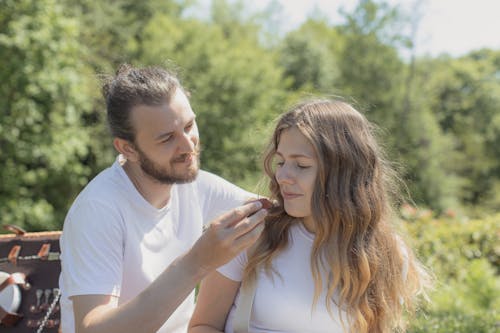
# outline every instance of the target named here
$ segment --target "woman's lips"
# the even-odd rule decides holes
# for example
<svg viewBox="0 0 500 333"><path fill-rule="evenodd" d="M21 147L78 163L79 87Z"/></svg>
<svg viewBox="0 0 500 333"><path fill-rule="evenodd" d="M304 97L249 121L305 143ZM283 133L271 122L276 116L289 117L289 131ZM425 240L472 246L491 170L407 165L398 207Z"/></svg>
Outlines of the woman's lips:
<svg viewBox="0 0 500 333"><path fill-rule="evenodd" d="M282 192L282 196L284 200L291 200L301 196L303 195L299 194L298 194L290 192Z"/></svg>

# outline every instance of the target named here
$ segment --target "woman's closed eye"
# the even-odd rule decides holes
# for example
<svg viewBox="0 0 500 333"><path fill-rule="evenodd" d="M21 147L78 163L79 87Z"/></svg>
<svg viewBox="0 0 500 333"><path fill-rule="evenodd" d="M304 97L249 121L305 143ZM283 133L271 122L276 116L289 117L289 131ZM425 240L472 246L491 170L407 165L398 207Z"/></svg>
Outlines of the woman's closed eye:
<svg viewBox="0 0 500 333"><path fill-rule="evenodd" d="M307 169L311 167L310 165L296 162L295 161L294 166L300 169ZM284 161L277 161L276 164L277 167L283 167L285 163Z"/></svg>

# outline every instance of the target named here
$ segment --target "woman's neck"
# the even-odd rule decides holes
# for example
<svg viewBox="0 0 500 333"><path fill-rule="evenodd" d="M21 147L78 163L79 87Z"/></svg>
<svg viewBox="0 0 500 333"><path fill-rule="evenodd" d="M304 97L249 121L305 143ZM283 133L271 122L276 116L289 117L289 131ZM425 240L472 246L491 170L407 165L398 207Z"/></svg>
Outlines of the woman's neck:
<svg viewBox="0 0 500 333"><path fill-rule="evenodd" d="M316 229L315 226L314 220L310 216L302 219L302 223L307 231L314 234Z"/></svg>

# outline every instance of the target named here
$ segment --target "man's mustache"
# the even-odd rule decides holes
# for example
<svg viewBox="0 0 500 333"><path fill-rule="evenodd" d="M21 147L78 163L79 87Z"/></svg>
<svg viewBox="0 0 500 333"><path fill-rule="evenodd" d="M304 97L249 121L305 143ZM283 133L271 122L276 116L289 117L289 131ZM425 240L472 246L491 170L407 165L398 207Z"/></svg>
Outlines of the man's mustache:
<svg viewBox="0 0 500 333"><path fill-rule="evenodd" d="M193 152L182 154L178 157L172 160L173 163L181 163L185 161L188 158L192 156L193 158L197 158L200 154L200 150L198 148L193 151Z"/></svg>

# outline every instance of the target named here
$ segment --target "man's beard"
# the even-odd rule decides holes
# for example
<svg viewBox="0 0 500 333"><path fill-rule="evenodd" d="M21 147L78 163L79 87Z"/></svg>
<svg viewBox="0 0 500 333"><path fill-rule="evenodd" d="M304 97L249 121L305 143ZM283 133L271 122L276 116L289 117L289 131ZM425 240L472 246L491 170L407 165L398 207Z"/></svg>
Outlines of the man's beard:
<svg viewBox="0 0 500 333"><path fill-rule="evenodd" d="M192 155L193 161L191 165L180 172L175 172L175 164L184 162L191 154L184 154L175 158L170 161L170 167L166 168L159 165L149 158L147 156L143 151L136 147L139 157L140 166L143 172L157 182L170 185L173 184L182 184L191 182L195 180L197 176L199 168L199 149L196 149Z"/></svg>

